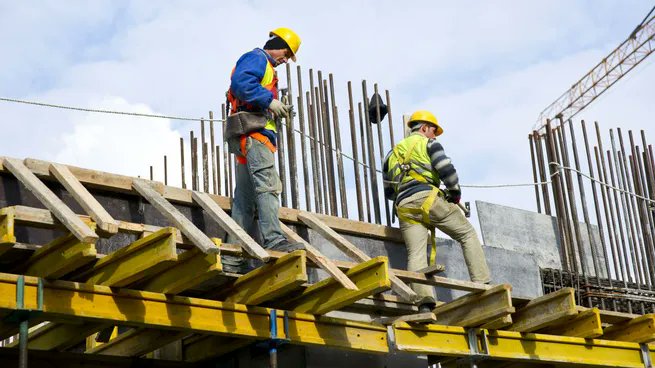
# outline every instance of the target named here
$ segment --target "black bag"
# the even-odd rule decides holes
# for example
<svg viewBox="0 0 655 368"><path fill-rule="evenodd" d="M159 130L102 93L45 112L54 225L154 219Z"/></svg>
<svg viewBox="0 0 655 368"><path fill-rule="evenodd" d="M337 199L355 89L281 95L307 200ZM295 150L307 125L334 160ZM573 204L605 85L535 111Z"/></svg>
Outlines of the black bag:
<svg viewBox="0 0 655 368"><path fill-rule="evenodd" d="M266 125L268 121L266 114L259 112L238 112L228 116L225 129L224 136L225 141L228 143L228 151L234 154L241 155L240 138L242 135L263 129Z"/></svg>

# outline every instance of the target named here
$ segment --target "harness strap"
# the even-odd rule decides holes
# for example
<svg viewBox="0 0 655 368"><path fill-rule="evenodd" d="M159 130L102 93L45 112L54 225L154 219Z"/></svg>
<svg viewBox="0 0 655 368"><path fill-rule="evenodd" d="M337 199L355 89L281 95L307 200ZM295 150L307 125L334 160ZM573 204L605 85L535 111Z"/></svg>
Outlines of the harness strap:
<svg viewBox="0 0 655 368"><path fill-rule="evenodd" d="M420 224L426 227L430 230L430 240L431 248L429 260L429 265L433 265L436 264L436 238L435 227L431 225L429 214L430 209L433 205L437 197L443 196L443 192L436 187L433 187L430 193L426 198L420 208L409 208L397 207L396 209L399 220L413 224ZM421 215L421 221L417 221L407 216L411 214Z"/></svg>
<svg viewBox="0 0 655 368"><path fill-rule="evenodd" d="M258 141L266 146L273 153L277 152L277 148L270 142L269 138L262 134L258 132L254 132L246 135L242 135L240 139L240 146L242 155L236 156L237 163L242 164L247 164L246 154L247 154L246 150L247 138L250 137Z"/></svg>

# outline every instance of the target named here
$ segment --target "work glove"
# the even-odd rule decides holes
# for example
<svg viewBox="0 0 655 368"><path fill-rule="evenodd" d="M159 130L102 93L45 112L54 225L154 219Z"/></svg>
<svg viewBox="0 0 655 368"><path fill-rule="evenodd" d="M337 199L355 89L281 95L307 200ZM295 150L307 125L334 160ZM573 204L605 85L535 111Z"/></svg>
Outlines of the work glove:
<svg viewBox="0 0 655 368"><path fill-rule="evenodd" d="M459 203L461 199L461 193L458 191L449 191L446 196L446 200L451 203L455 204L459 204Z"/></svg>
<svg viewBox="0 0 655 368"><path fill-rule="evenodd" d="M276 99L273 99L270 104L269 108L276 116L277 117L283 117L288 118L290 113L292 109L292 105L286 105Z"/></svg>

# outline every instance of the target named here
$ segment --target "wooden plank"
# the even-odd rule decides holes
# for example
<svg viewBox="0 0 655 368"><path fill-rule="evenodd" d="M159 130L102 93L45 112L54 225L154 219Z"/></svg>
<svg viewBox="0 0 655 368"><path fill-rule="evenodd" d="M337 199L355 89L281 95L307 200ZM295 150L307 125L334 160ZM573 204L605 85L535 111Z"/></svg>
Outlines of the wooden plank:
<svg viewBox="0 0 655 368"><path fill-rule="evenodd" d="M571 319L565 321L559 326L546 328L538 333L543 333L564 336L587 338L593 338L600 337L603 333L601 322L600 312L598 308L593 308L580 312Z"/></svg>
<svg viewBox="0 0 655 368"><path fill-rule="evenodd" d="M655 341L655 314L648 314L633 319L629 321L615 325L610 326L604 329L602 338L608 340L612 340L642 343L649 343Z"/></svg>
<svg viewBox="0 0 655 368"><path fill-rule="evenodd" d="M445 271L445 266L441 264L434 264L422 269L415 271L418 273L422 273L426 275L427 276L431 276L437 273L440 273Z"/></svg>
<svg viewBox="0 0 655 368"><path fill-rule="evenodd" d="M326 279L312 285L306 289L299 295L287 301L280 301L282 308L290 309L299 312L315 314L324 314L339 309L367 296L385 291L390 288L390 283L388 271L388 259L385 257L375 257L352 268L346 273L351 280L358 286L358 290L354 291L345 289L337 282L332 278Z"/></svg>
<svg viewBox="0 0 655 368"><path fill-rule="evenodd" d="M218 252L219 250L209 238L178 210L163 197L155 191L149 182L141 179L135 179L132 184L135 189L150 203L156 208L184 234L192 241L194 245L201 249L205 253Z"/></svg>
<svg viewBox="0 0 655 368"><path fill-rule="evenodd" d="M15 159L5 158L3 165L31 192L32 192L39 201L54 214L57 219L73 234L81 241L85 243L89 243L97 241L98 237L85 223L81 221L77 215L33 174L21 161Z"/></svg>
<svg viewBox="0 0 655 368"><path fill-rule="evenodd" d="M303 244L307 253L308 258L314 262L318 266L339 282L343 287L349 290L357 290L356 286L336 265L336 264L326 257L317 249L287 226L281 223L281 228L289 240Z"/></svg>
<svg viewBox="0 0 655 368"><path fill-rule="evenodd" d="M402 322L413 323L433 323L437 321L437 318L435 314L431 312L425 313L419 313L407 315L391 317L383 317L373 320L376 322L385 325L392 325L396 323Z"/></svg>
<svg viewBox="0 0 655 368"><path fill-rule="evenodd" d="M491 330L495 330L502 329L506 327L511 325L513 322L512 316L511 315L507 315L502 317L484 324L480 328Z"/></svg>
<svg viewBox="0 0 655 368"><path fill-rule="evenodd" d="M508 328L510 331L527 332L531 332L539 330L546 327L556 325L563 320L566 320L578 314L575 304L574 288L564 288L557 291L534 299L525 306L513 314L514 324Z"/></svg>
<svg viewBox="0 0 655 368"><path fill-rule="evenodd" d="M73 324L47 323L29 331L28 348L36 350L57 350L62 351L70 348L76 345L90 335L110 326L109 324L88 323L84 324ZM17 340L9 347L18 346Z"/></svg>
<svg viewBox="0 0 655 368"><path fill-rule="evenodd" d="M81 242L71 234L67 234L54 240L35 251L25 264L20 266L23 274L41 277L48 279L58 279L69 273L90 263L95 261L97 256L95 245L92 243L85 243Z"/></svg>
<svg viewBox="0 0 655 368"><path fill-rule="evenodd" d="M86 212L98 225L99 228L109 234L114 234L118 232L118 224L104 208L89 192L70 171L67 166L54 163L50 165L49 170L59 181Z"/></svg>
<svg viewBox="0 0 655 368"><path fill-rule="evenodd" d="M359 262L366 262L371 258L342 236L311 214L303 212L298 215L298 218L314 230L330 241L349 257ZM414 301L418 299L418 295L406 284L391 272L390 277L392 288L395 292L409 301Z"/></svg>
<svg viewBox="0 0 655 368"><path fill-rule="evenodd" d="M450 302L439 305L433 311L437 316L438 320L438 324L454 326L471 327L476 327L491 321L501 318L516 311L512 305L511 294L511 286L508 284L501 284L491 289L481 292L465 295Z"/></svg>
<svg viewBox="0 0 655 368"><path fill-rule="evenodd" d="M222 267L219 254L211 253L207 254L203 253L197 248L193 248L178 255L178 260L156 275L150 278L144 283L139 285L137 289L168 294L176 294L199 285L208 280L218 276L222 273ZM212 239L219 247L221 239Z"/></svg>
<svg viewBox="0 0 655 368"><path fill-rule="evenodd" d="M99 354L119 356L140 356L150 352L158 348L185 337L188 333L181 331L173 331L150 329L140 328L136 328L118 335L117 337L104 344L98 345L85 351L86 354Z"/></svg>
<svg viewBox="0 0 655 368"><path fill-rule="evenodd" d="M90 270L79 277L89 284L123 287L161 272L177 260L177 256L175 244L175 229L169 227L138 240L100 259Z"/></svg>
<svg viewBox="0 0 655 368"><path fill-rule="evenodd" d="M270 256L267 251L263 248L225 212L220 207L217 203L212 200L207 193L195 192L192 193L193 200L201 206L210 216L216 222L227 232L239 241L240 245L250 254L256 258L264 262L268 262L270 260Z"/></svg>

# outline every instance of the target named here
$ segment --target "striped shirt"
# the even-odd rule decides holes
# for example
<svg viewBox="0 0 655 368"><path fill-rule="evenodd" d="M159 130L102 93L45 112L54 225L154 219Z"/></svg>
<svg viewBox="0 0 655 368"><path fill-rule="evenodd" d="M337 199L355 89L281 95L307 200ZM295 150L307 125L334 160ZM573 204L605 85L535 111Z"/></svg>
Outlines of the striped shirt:
<svg viewBox="0 0 655 368"><path fill-rule="evenodd" d="M455 197L461 197L461 191L457 172L450 159L445 153L443 146L435 139L429 139L427 143L427 153L430 158L433 171L437 173L439 178L444 184L448 191L450 196ZM390 175L389 170L389 159L394 151L390 151L385 158L383 166L384 188L385 197L389 200L392 200L399 204L403 199L421 191L432 191L433 185L412 180L398 187L398 193L395 193L396 184Z"/></svg>

